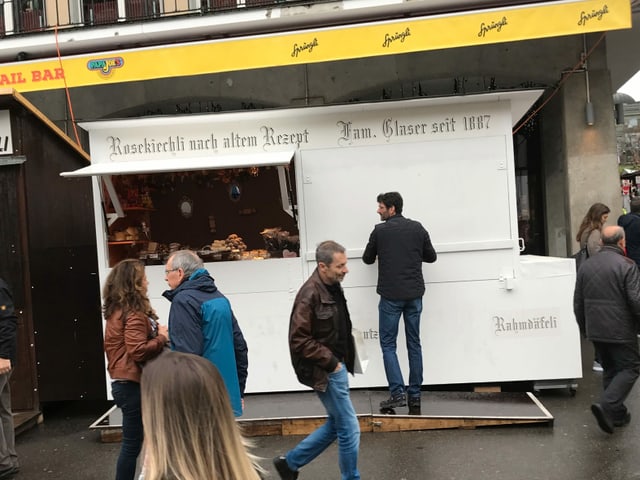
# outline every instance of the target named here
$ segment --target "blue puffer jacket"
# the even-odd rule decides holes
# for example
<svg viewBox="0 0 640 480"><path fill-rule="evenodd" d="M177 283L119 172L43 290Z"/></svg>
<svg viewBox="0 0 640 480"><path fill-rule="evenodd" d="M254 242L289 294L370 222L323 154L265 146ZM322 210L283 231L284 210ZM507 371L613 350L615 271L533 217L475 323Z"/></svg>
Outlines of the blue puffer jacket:
<svg viewBox="0 0 640 480"><path fill-rule="evenodd" d="M191 275L189 279L173 290L164 291L163 296L172 302L168 321L171 349L176 351L195 354L207 358L217 367L227 388L234 414L239 417L242 413L241 399L246 382L248 366L247 345L227 298L218 290L213 279L205 269L199 269Z"/></svg>

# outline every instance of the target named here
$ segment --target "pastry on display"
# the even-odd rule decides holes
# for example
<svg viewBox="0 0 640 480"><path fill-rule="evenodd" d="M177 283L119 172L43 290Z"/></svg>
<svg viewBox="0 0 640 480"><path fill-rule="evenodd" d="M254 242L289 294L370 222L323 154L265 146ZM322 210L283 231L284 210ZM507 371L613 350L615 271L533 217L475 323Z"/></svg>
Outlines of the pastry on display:
<svg viewBox="0 0 640 480"><path fill-rule="evenodd" d="M226 240L226 244L230 247L232 252L241 252L246 251L247 247L242 238L236 234L230 234Z"/></svg>

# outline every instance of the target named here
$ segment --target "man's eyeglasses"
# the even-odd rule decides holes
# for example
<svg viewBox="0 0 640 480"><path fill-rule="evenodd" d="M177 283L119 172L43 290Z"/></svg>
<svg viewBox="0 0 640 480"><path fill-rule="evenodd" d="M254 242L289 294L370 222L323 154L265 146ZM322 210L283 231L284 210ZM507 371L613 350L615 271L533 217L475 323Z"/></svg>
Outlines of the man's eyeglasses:
<svg viewBox="0 0 640 480"><path fill-rule="evenodd" d="M165 275L167 275L171 272L179 270L179 268L174 268L172 269L165 269Z"/></svg>

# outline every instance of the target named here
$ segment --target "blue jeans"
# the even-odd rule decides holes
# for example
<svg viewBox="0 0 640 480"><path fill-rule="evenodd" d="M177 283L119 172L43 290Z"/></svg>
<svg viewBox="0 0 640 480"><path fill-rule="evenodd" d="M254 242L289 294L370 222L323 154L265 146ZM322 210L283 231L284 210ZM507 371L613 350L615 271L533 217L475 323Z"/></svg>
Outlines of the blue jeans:
<svg viewBox="0 0 640 480"><path fill-rule="evenodd" d="M287 453L286 460L289 467L295 471L309 463L319 455L337 439L338 443L339 466L342 480L356 480L361 478L357 467L360 435L359 424L350 397L348 379L346 367L343 362L340 371L329 374L329 383L325 392L316 391L328 414L327 421L303 440L293 449Z"/></svg>
<svg viewBox="0 0 640 480"><path fill-rule="evenodd" d="M120 453L117 461L116 474L116 480L133 480L135 476L137 460L137 458L140 453L143 441L143 429L141 411L141 405L140 384L132 381L114 381L112 384L112 394L116 404L122 410L122 440Z"/></svg>
<svg viewBox="0 0 640 480"><path fill-rule="evenodd" d="M420 396L421 387L423 379L423 373L422 350L420 340L420 318L422 310L422 298L407 300L391 300L380 296L379 307L379 335L386 375L391 395L398 395L404 393L405 386L397 355L397 340L400 316L403 315L404 319L409 365L409 385L407 391L409 397Z"/></svg>

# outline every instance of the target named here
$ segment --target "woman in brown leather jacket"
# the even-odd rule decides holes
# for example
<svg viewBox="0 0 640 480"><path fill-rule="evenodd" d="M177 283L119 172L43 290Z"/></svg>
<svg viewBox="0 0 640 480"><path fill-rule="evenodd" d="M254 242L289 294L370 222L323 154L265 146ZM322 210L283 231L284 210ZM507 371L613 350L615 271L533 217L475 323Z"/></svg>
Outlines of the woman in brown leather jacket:
<svg viewBox="0 0 640 480"><path fill-rule="evenodd" d="M168 342L168 328L157 323L158 318L151 306L147 294L148 283L145 273L144 264L138 260L127 259L117 264L109 273L103 289L103 314L106 321L104 347L108 362L108 371L112 381L112 394L116 404L122 410L122 442L116 470L116 480L134 480L137 458L141 449L143 437L140 392L140 383L142 368L145 362L158 356Z"/></svg>

